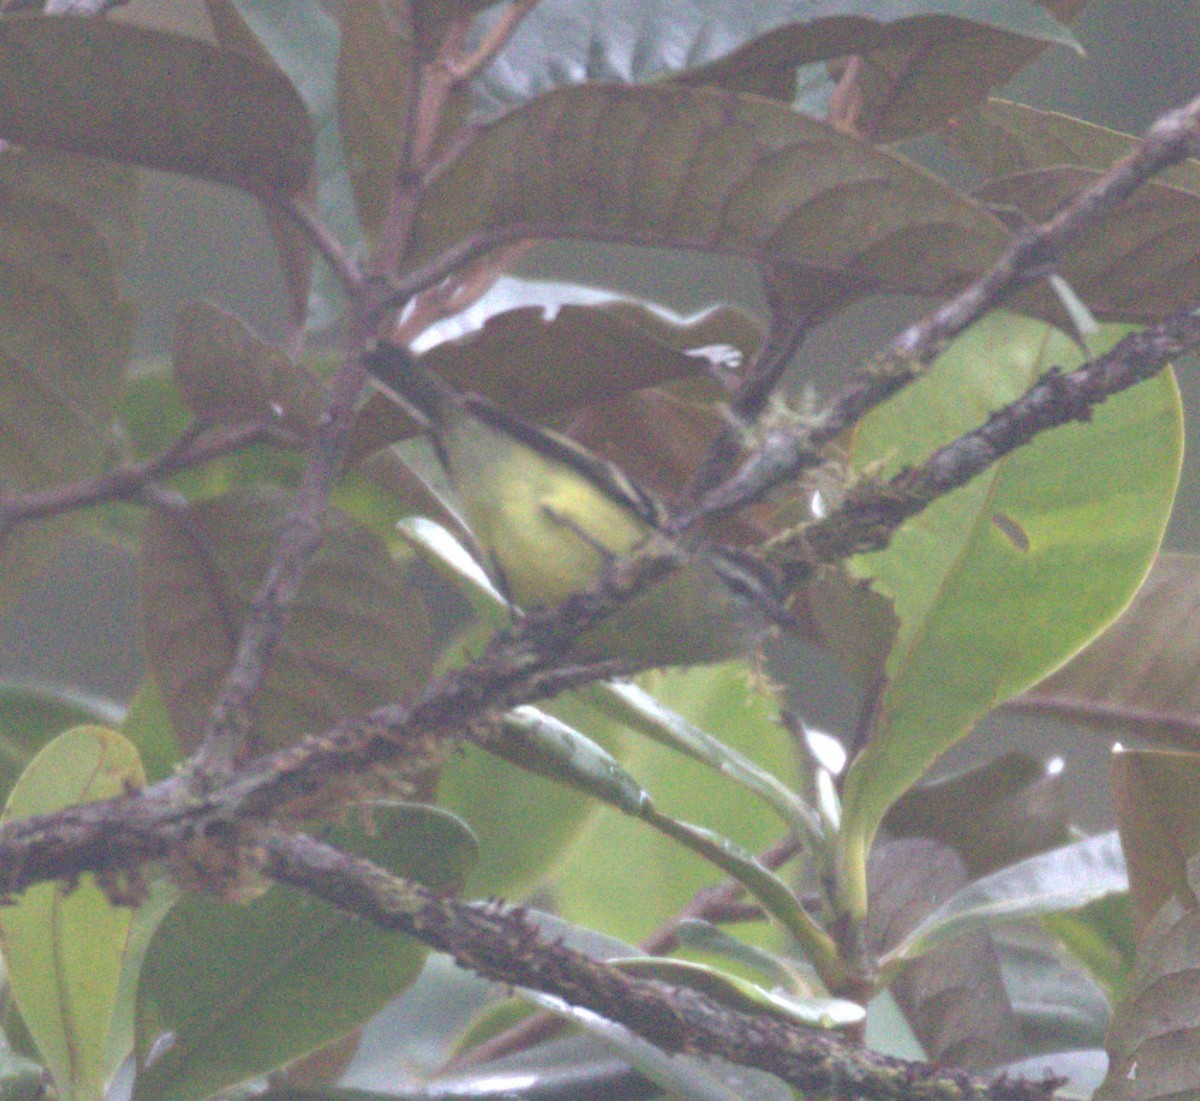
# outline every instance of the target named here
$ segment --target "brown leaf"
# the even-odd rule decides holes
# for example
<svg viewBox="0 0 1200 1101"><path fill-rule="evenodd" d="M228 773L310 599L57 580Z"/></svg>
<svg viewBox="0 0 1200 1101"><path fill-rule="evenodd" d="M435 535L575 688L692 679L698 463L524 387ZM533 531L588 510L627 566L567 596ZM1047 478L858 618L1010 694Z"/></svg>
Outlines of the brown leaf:
<svg viewBox="0 0 1200 1101"><path fill-rule="evenodd" d="M1195 275L1200 257L1200 161L1190 160L1169 168L1082 238L1059 268L1063 276L1097 316L1111 320L1151 321L1195 301L1200 287L1200 276ZM976 196L1020 212L1016 223L1047 218L1068 198L1134 149L1135 137L1062 115L993 100L947 127L947 136L989 180Z"/></svg>
<svg viewBox="0 0 1200 1101"><path fill-rule="evenodd" d="M1189 907L1197 905L1187 879L1188 860L1200 853L1200 754L1149 750L1126 750L1112 755L1111 781L1117 824L1128 867L1136 930L1140 936L1167 899L1177 896Z"/></svg>
<svg viewBox="0 0 1200 1101"><path fill-rule="evenodd" d="M208 302L192 302L182 307L177 318L172 361L176 381L185 402L198 419L206 423L273 422L305 439L315 430L324 395L322 383L304 367L293 362L283 350L258 338L246 324L232 314Z"/></svg>
<svg viewBox="0 0 1200 1101"><path fill-rule="evenodd" d="M1131 151L1138 140L1133 136L1056 112L1046 111L999 99L992 100L952 121L945 131L946 138L966 155L976 169L988 178L1017 174L1037 169L1067 165L1104 170ZM1167 169L1155 178L1161 183L1200 192L1200 161L1188 160Z"/></svg>
<svg viewBox="0 0 1200 1101"><path fill-rule="evenodd" d="M718 84L729 89L762 92L767 74L793 74L799 65L852 56L862 59L856 84L861 98L856 128L874 141L889 142L934 128L953 115L984 99L989 91L1005 84L1051 44L965 19L923 15L884 23L858 16L836 16L789 24L763 35L713 63L681 73L677 79L693 84ZM1061 21L1069 21L1082 9L1087 0L1060 0L1044 4ZM795 80L783 89L781 98L790 100Z"/></svg>
<svg viewBox="0 0 1200 1101"><path fill-rule="evenodd" d="M1006 84L1050 45L1046 42L963 21L931 18L907 39L888 44L865 55L859 86L863 99L858 118L858 130L875 141L889 142L936 128L961 110L985 100L990 91ZM1083 8L1088 0L1048 0L1042 5L1061 21L1070 22Z"/></svg>
<svg viewBox="0 0 1200 1101"><path fill-rule="evenodd" d="M303 735L321 731L334 722L407 695L427 679L432 660L427 613L403 566L392 560L382 542L341 513L330 513L324 545L306 576L277 656L256 705L252 754L289 744ZM286 498L274 493L247 491L191 505L183 515L152 514L147 523L142 572L142 618L148 657L184 750L194 749L215 693L232 660L235 645L286 514Z"/></svg>
<svg viewBox="0 0 1200 1101"><path fill-rule="evenodd" d="M889 292L939 295L961 284L993 259L1009 237L991 215L906 161L769 101L712 90L665 85L649 87L586 86L549 93L483 130L461 158L432 184L419 211L407 264L416 267L465 239L500 242L518 237L580 237L723 253L814 276L808 293L797 279L796 306L819 316L868 293Z"/></svg>
<svg viewBox="0 0 1200 1101"><path fill-rule="evenodd" d="M66 157L32 158L16 150L0 156L0 480L8 493L34 490L97 472L112 441L110 431L131 339L133 315L118 293L116 261L104 235L87 215L90 208L116 210L121 206L120 186L129 180L68 163ZM0 605L9 599L52 561L62 522L35 521L0 536Z"/></svg>
<svg viewBox="0 0 1200 1101"><path fill-rule="evenodd" d="M359 217L369 238L375 237L385 216L396 175L397 161L405 131L405 114L413 77L413 48L411 31L401 6L381 0L360 0L346 6L340 19L341 40L336 83L339 125Z"/></svg>
<svg viewBox="0 0 1200 1101"><path fill-rule="evenodd" d="M408 118L409 103L414 90L414 63L431 60L454 8L472 5L418 4L415 8L388 0L359 0L345 6L340 15L341 42L337 75L337 100L339 125L359 217L369 239L377 236L389 206L405 136L419 121ZM435 160L445 151L448 138L466 123L470 105L470 88L465 82L451 89L439 120L439 130L425 155ZM415 34L409 16L414 16L418 28ZM413 141L424 138L412 130Z"/></svg>
<svg viewBox="0 0 1200 1101"><path fill-rule="evenodd" d="M930 838L953 847L963 859L972 879L1031 856L1065 844L1070 840L1068 814L1060 775L1049 774L1043 761L1025 754L1012 752L957 775L919 785L905 794L890 810L883 826L892 835Z"/></svg>
<svg viewBox="0 0 1200 1101"><path fill-rule="evenodd" d="M293 87L278 71L191 38L103 21L30 15L0 20L0 135L12 141L97 156L195 176L256 191L275 190L294 194L306 187L313 165L314 138L308 115Z"/></svg>
<svg viewBox="0 0 1200 1101"><path fill-rule="evenodd" d="M102 239L117 267L123 267L141 242L138 224L138 174L135 168L92 158L51 151L10 151L0 158L0 178L6 186L38 200L69 210L77 220L82 220ZM107 272L108 266L104 265L98 270Z"/></svg>
<svg viewBox="0 0 1200 1101"><path fill-rule="evenodd" d="M703 378L708 362L694 351L715 345L727 346L746 361L762 341L758 321L734 307L721 306L678 325L635 303L621 302L599 306L566 304L548 319L541 307L522 307L493 315L476 333L432 347L421 360L458 389L479 393L511 411L539 420L560 420L577 409L671 380ZM416 425L387 398L368 401L355 432L351 453L361 456L413 433Z"/></svg>
<svg viewBox="0 0 1200 1101"><path fill-rule="evenodd" d="M1168 1098L1178 1101L1200 1095L1200 1060L1196 1059L1200 1035L1200 910L1173 897L1161 907L1140 941L1135 966L1122 999L1118 1002L1106 1044L1110 1059L1108 1075L1094 1097L1095 1101L1156 1101ZM1194 892L1200 879L1194 860L1188 874Z"/></svg>
<svg viewBox="0 0 1200 1101"><path fill-rule="evenodd" d="M292 322L299 327L306 318L313 273L314 251L311 240L291 216L282 213L273 206L267 206L265 214L288 290ZM206 0L206 6L218 45L283 74L268 51L244 19L232 0ZM314 175L303 190L303 201L313 205L316 192L316 180Z"/></svg>
<svg viewBox="0 0 1200 1101"><path fill-rule="evenodd" d="M888 654L894 641L898 622L890 600L876 592L860 580L850 577L841 566L820 571L807 585L809 605L818 626L822 643L833 651L850 674L868 691L880 683Z"/></svg>
<svg viewBox="0 0 1200 1101"><path fill-rule="evenodd" d="M1057 270L1099 319L1115 321L1152 322L1194 303L1200 295L1200 193L1152 182L1146 184L1098 224L1082 233ZM1073 167L1045 168L996 179L979 188L974 195L983 201L1017 209L1031 223L1047 220L1069 199L1099 178L1100 171ZM1028 300L1028 294L1015 297L1011 305L1020 309Z"/></svg>
<svg viewBox="0 0 1200 1101"><path fill-rule="evenodd" d="M1011 1012L994 949L985 933L972 933L935 947L908 967L889 989L930 1059L970 1069L985 1069L1007 1063L1021 1054L1021 1038ZM928 839L898 839L874 846L869 866L871 909L868 925L869 944L878 952L895 944L968 881L965 865L951 847Z"/></svg>

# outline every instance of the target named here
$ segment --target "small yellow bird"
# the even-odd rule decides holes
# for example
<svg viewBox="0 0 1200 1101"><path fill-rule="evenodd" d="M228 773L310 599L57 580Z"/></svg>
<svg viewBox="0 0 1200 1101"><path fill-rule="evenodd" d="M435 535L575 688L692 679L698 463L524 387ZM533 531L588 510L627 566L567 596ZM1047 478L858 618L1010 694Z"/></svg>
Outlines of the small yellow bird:
<svg viewBox="0 0 1200 1101"><path fill-rule="evenodd" d="M518 606L529 609L554 606L591 584L609 559L630 553L664 525L668 512L661 501L637 487L616 467L568 439L505 412L478 395L457 392L418 363L403 347L381 341L364 357L367 370L429 430L438 457L460 499L466 519L490 559L490 571L498 588ZM583 656L624 659L639 667L708 663L745 653L760 639L767 620L790 622L765 567L746 553L709 545L700 549L694 559L583 635L576 647Z"/></svg>

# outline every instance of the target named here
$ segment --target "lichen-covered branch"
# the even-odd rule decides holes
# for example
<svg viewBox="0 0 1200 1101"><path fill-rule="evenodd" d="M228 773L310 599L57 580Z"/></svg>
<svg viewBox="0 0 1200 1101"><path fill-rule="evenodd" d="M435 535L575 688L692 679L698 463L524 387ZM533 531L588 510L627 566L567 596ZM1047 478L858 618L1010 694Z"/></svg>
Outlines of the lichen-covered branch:
<svg viewBox="0 0 1200 1101"><path fill-rule="evenodd" d="M1046 431L1070 422L1090 420L1092 408L1119 392L1154 375L1169 362L1200 343L1200 306L1181 311L1145 330L1127 336L1104 355L1067 374L1052 369L1018 399L992 414L984 424L936 451L923 464L905 469L883 485L865 479L850 489L840 507L826 517L777 536L767 547L770 557L784 567L789 584L801 584L816 566L885 547L901 524L938 499L969 482L1004 457Z"/></svg>
<svg viewBox="0 0 1200 1101"><path fill-rule="evenodd" d="M263 837L266 873L382 926L406 932L486 978L509 985L534 988L623 1025L665 1052L718 1057L778 1075L809 1097L862 1098L871 1101L1047 1101L1062 1082L1052 1079L1034 1082L1003 1078L990 1082L964 1072L883 1056L840 1039L833 1033L805 1027L776 1016L748 1014L733 1010L694 990L633 977L547 938L518 909L464 903L395 877L375 865L305 835L271 831Z"/></svg>
<svg viewBox="0 0 1200 1101"><path fill-rule="evenodd" d="M1128 199L1143 182L1195 152L1200 142L1200 98L1165 114L1150 126L1131 152L1090 185L1068 200L1051 219L1021 231L991 268L946 303L899 334L886 351L851 379L827 408L808 422L771 431L735 476L709 492L689 515L680 519L682 526L741 508L823 461L822 448L873 409L915 379L952 339L1024 285L1054 273L1058 263L1084 231L1100 223L1106 214Z"/></svg>

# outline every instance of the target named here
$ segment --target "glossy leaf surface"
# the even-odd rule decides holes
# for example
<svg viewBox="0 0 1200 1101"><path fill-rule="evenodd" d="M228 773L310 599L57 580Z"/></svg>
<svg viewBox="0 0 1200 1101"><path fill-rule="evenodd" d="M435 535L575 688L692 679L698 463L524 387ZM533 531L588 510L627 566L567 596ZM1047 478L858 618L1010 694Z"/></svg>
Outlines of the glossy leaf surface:
<svg viewBox="0 0 1200 1101"><path fill-rule="evenodd" d="M9 492L33 491L97 472L111 440L109 434L131 336L132 311L118 291L118 257L131 246L134 190L130 173L59 154L37 155L10 149L0 160L0 478ZM38 519L5 532L0 539L0 605L8 602L28 580L49 566L65 524L58 518Z"/></svg>
<svg viewBox="0 0 1200 1101"><path fill-rule="evenodd" d="M120 1010L121 979L130 945L133 910L113 905L89 874L73 887L58 883L43 883L26 890L14 905L0 909L0 935L7 974L23 1018L62 1096L73 1101L100 1101L107 1081L126 1051L109 1037ZM79 726L60 735L34 758L8 797L3 820L50 812L72 804L117 797L145 783L135 748L118 733L99 726Z"/></svg>
<svg viewBox="0 0 1200 1101"><path fill-rule="evenodd" d="M770 0L752 5L723 0L679 6L657 0L606 4L602 9L580 0L549 0L535 7L478 82L478 111L490 119L556 87L586 81L641 83L672 75L681 80L790 99L798 66L847 56L905 52L910 55L938 55L952 43L972 46L976 37L1005 55L1020 41L1022 61L1047 43L1075 44L1071 35L1044 7L1031 3L995 3L988 0L860 0L853 2ZM975 93L990 86L977 70L968 82L965 67L934 66L922 57L923 65L907 65L905 86L892 96L892 115L898 114L896 102L931 95L936 82L949 104L962 104L963 87ZM1022 63L1007 55L1003 66L989 65L987 75L997 84L996 72L1013 73Z"/></svg>
<svg viewBox="0 0 1200 1101"><path fill-rule="evenodd" d="M1181 413L1173 378L1167 371L1100 406L1092 422L1049 431L902 526L886 551L851 560L854 571L891 599L901 624L886 665L887 682L869 743L848 772L844 794L845 852L862 854L887 808L986 711L1038 680L1095 636L1123 610L1149 571L1170 512L1181 460ZM857 467L876 462L883 478L986 419L987 414L1017 397L1052 364L1070 369L1082 355L1066 338L1038 323L997 314L976 326L944 355L924 378L866 418L856 434L852 452Z"/></svg>
<svg viewBox="0 0 1200 1101"><path fill-rule="evenodd" d="M1011 703L1014 708L1043 713L1117 734L1152 736L1187 750L1200 750L1200 682L1194 672L1200 664L1200 559L1192 555L1164 553L1157 558L1151 572L1124 614L1104 633L1059 670Z"/></svg>
<svg viewBox="0 0 1200 1101"><path fill-rule="evenodd" d="M1200 1065L1195 1058L1200 1012L1200 970L1196 948L1200 933L1200 915L1194 896L1200 881L1195 860L1188 871L1193 897L1189 902L1172 897L1160 909L1140 940L1134 971L1116 1010L1106 1043L1109 1056L1108 1075L1095 1095L1096 1101L1154 1101L1195 1096L1200 1089Z"/></svg>

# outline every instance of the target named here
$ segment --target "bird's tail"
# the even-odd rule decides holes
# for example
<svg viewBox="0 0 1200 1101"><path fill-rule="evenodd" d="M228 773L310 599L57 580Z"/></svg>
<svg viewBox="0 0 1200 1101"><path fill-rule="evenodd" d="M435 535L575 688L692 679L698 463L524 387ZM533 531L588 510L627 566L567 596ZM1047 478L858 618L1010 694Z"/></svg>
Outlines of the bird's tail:
<svg viewBox="0 0 1200 1101"><path fill-rule="evenodd" d="M413 414L429 428L444 424L455 399L454 391L420 363L408 350L394 343L379 341L364 354L364 365L371 376L391 393Z"/></svg>

